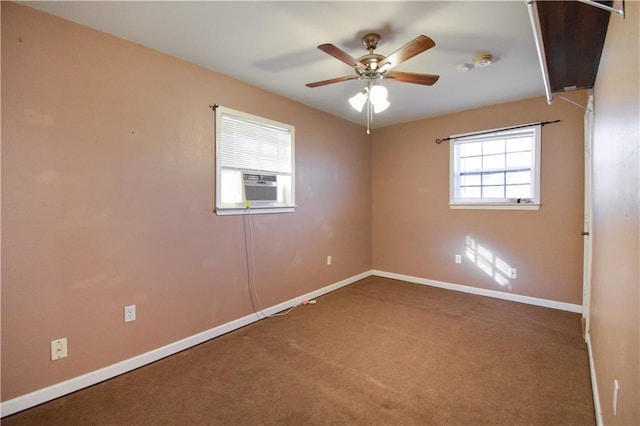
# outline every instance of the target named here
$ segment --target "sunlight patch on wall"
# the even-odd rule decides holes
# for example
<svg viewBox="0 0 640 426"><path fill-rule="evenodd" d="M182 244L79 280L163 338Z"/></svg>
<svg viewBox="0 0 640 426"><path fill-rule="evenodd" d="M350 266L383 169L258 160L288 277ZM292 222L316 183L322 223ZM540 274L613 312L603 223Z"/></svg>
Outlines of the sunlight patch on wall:
<svg viewBox="0 0 640 426"><path fill-rule="evenodd" d="M466 236L465 247L465 253L467 258L473 263L483 272L491 278L502 287L512 290L512 286L508 278L511 270L511 266L501 258L497 256L490 250L484 246L477 243L471 236Z"/></svg>

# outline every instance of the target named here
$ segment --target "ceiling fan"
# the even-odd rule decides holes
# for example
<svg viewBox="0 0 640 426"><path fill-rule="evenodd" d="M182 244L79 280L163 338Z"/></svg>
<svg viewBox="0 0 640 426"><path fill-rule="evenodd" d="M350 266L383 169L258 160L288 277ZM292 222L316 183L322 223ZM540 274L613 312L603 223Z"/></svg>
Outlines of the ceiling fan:
<svg viewBox="0 0 640 426"><path fill-rule="evenodd" d="M323 44L318 46L319 49L354 68L355 75L341 77L309 83L305 86L312 88L355 79L363 79L371 82L382 78L395 80L401 82L432 86L439 78L439 75L413 73L396 71L389 71L394 67L403 62L435 46L435 42L430 38L424 35L420 35L388 56L373 53L380 43L380 36L375 33L368 33L362 39L362 43L369 52L357 59L332 44Z"/></svg>

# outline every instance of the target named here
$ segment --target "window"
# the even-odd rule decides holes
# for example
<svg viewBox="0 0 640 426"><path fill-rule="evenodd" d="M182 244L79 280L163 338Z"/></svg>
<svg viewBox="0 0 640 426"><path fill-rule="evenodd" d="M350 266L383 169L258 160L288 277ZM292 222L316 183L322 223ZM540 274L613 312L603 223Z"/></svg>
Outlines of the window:
<svg viewBox="0 0 640 426"><path fill-rule="evenodd" d="M293 211L295 206L294 175L294 127L224 107L216 107L216 213L220 215L252 213L279 213Z"/></svg>
<svg viewBox="0 0 640 426"><path fill-rule="evenodd" d="M522 128L507 130L499 129L479 134L459 135L451 137L451 155L450 208L538 209L540 204L540 125L532 125Z"/></svg>

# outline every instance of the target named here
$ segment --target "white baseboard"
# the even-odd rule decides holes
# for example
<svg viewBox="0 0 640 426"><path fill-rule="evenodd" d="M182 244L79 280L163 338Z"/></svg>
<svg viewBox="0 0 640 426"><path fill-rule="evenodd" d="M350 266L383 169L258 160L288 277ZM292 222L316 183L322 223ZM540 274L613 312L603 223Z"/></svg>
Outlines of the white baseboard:
<svg viewBox="0 0 640 426"><path fill-rule="evenodd" d="M277 313L308 300L321 296L373 275L457 291L529 304L580 313L583 306L560 302L477 288L377 270L370 270L263 310L258 313L251 314L159 348L120 362L15 398L1 403L0 408L0 417L4 417L46 402L115 377L202 343L262 319L269 315ZM592 373L592 382L599 424L602 424L601 414L590 348L589 345L589 356Z"/></svg>
<svg viewBox="0 0 640 426"><path fill-rule="evenodd" d="M262 319L266 316L282 311L303 302L323 295L348 285L372 275L372 271L367 271L362 273L271 307L264 309L259 313L251 314L178 341L123 361L50 386L0 403L0 417L4 417L49 401L115 377L202 343Z"/></svg>
<svg viewBox="0 0 640 426"><path fill-rule="evenodd" d="M405 281L414 283L463 292L489 297L512 301L533 305L567 311L577 313L582 313L582 305L573 304L544 299L485 289L433 280L378 270L373 270L372 274L378 276Z"/></svg>
<svg viewBox="0 0 640 426"><path fill-rule="evenodd" d="M596 374L595 366L593 356L592 347L590 339L590 335L587 331L586 337L586 341L588 353L591 381L595 412L596 418L596 422L598 426L603 426L603 417L598 388Z"/></svg>
<svg viewBox="0 0 640 426"><path fill-rule="evenodd" d="M277 313L308 300L316 298L363 279L373 275L373 271L370 270L349 278L298 297L289 300L274 306L267 308L256 314L261 319L262 319L269 315Z"/></svg>

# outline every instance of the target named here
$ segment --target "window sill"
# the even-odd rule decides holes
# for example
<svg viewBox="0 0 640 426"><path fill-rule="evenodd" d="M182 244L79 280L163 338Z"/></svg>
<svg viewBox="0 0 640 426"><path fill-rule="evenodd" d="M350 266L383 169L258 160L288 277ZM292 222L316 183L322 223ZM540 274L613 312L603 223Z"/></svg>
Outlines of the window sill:
<svg viewBox="0 0 640 426"><path fill-rule="evenodd" d="M290 213L294 212L296 206L276 207L271 206L257 207L255 206L250 208L239 207L221 208L216 208L215 212L217 216L238 215L245 215L249 214L253 215L258 214L271 214L286 213Z"/></svg>
<svg viewBox="0 0 640 426"><path fill-rule="evenodd" d="M480 209L501 210L539 210L541 205L538 203L450 203L449 205L450 209L475 209L482 210Z"/></svg>

